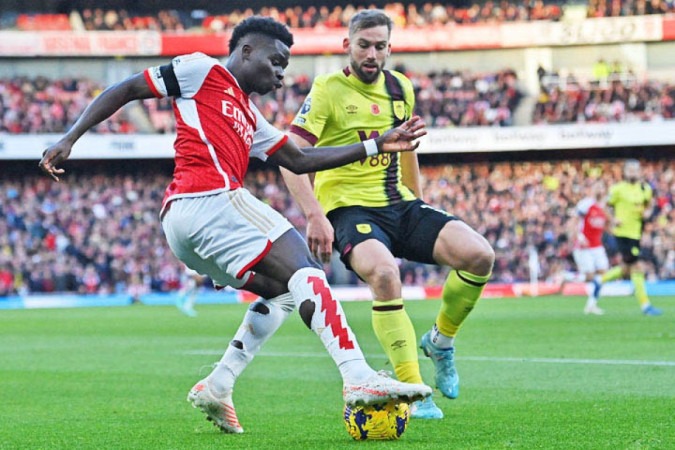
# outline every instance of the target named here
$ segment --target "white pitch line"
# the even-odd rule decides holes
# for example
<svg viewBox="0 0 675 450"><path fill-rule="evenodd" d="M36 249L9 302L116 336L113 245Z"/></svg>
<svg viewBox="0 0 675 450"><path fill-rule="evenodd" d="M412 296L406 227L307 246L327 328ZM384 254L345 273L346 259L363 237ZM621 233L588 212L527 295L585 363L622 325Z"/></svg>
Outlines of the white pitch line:
<svg viewBox="0 0 675 450"><path fill-rule="evenodd" d="M645 366L654 366L675 367L675 361L661 361L639 360L618 360L602 359L550 358L526 358L504 357L491 357L469 356L467 357L458 357L459 360L479 361L502 362L517 362L536 363L559 364L583 364L606 365L622 365Z"/></svg>
<svg viewBox="0 0 675 450"><path fill-rule="evenodd" d="M536 363L551 364L572 364L605 365L646 366L671 367L675 367L675 361L628 360L596 359L559 358L495 357L467 356L458 356L457 359L461 361L492 362ZM259 356L267 357L286 358L326 358L329 356L325 353L293 352L261 352ZM223 350L192 350L179 353L189 355L222 355ZM376 354L378 355L366 355L370 359L387 359L384 355Z"/></svg>

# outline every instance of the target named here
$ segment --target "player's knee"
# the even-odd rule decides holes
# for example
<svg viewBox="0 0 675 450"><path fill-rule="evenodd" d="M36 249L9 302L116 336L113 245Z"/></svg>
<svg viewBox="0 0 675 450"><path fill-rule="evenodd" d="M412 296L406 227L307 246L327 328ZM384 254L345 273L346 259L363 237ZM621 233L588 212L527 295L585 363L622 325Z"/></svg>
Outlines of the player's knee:
<svg viewBox="0 0 675 450"><path fill-rule="evenodd" d="M627 271L627 275L629 276L634 273L645 273L646 269L646 266L642 259L636 259L629 267Z"/></svg>
<svg viewBox="0 0 675 450"><path fill-rule="evenodd" d="M400 273L398 267L389 265L384 265L375 268L368 277L368 281L370 285L376 292L389 289L400 286L401 283L400 278Z"/></svg>
<svg viewBox="0 0 675 450"><path fill-rule="evenodd" d="M256 313L263 315L266 315L270 313L269 307L262 301L256 301L250 305L249 310Z"/></svg>
<svg viewBox="0 0 675 450"><path fill-rule="evenodd" d="M305 300L300 304L299 311L300 316L303 321L308 328L311 329L311 323L315 310L315 303L309 300Z"/></svg>
<svg viewBox="0 0 675 450"><path fill-rule="evenodd" d="M482 239L468 251L465 259L467 267L463 269L473 274L481 276L487 275L491 273L495 260L495 252L486 240Z"/></svg>

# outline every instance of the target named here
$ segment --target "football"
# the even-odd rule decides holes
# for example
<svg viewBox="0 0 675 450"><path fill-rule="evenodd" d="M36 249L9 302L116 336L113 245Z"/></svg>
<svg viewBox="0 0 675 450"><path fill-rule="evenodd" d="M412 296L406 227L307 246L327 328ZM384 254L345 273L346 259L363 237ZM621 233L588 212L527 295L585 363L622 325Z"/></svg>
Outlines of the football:
<svg viewBox="0 0 675 450"><path fill-rule="evenodd" d="M399 439L406 429L409 421L410 413L409 407L407 403L392 401L385 403L366 406L356 406L352 407L345 405L343 417L347 431L354 440L394 440Z"/></svg>

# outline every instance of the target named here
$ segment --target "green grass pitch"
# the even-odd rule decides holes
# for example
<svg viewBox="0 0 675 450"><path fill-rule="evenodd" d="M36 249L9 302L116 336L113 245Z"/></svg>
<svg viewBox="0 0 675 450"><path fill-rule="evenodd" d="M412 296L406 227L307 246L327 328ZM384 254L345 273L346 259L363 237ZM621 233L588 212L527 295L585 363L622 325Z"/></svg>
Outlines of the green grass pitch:
<svg viewBox="0 0 675 450"><path fill-rule="evenodd" d="M461 396L456 401L434 396L447 417L440 421L413 421L399 442L355 442L346 434L341 417L341 386L339 374L316 337L303 326L297 314L275 335L239 380L234 398L244 435L223 435L186 402L187 391L217 361L243 316L246 305L197 306L199 316L191 320L170 307L87 308L83 309L0 311L0 449L262 449L269 448L318 449L465 449L675 449L675 298L656 298L654 303L665 310L664 317L642 317L635 301L629 298L610 298L600 301L607 314L599 318L582 315L583 298L483 299L462 328L457 343L457 362L461 380ZM369 303L345 303L345 310L369 361L376 369L389 368L371 329ZM417 301L405 305L420 335L433 323L438 307L438 301ZM432 362L421 356L421 366L426 382L433 384Z"/></svg>

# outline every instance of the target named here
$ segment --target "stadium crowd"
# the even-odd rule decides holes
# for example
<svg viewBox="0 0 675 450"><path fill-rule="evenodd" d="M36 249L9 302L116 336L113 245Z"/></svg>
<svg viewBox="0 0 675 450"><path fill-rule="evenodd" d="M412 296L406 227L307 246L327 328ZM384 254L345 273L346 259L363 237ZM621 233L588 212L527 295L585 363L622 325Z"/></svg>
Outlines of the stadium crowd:
<svg viewBox="0 0 675 450"><path fill-rule="evenodd" d="M675 84L651 79L639 80L630 72L612 73L602 79L579 80L572 75L542 74L539 94L532 115L532 124L544 124L587 122L614 122L651 121L675 118ZM524 96L518 85L517 75L510 68L494 72L445 71L424 73L409 72L405 66L399 65L394 68L402 71L412 80L416 97L416 114L422 116L430 127L510 126L514 124L514 114ZM0 132L15 133L59 133L68 129L92 99L103 89L102 85L85 78L69 78L50 80L44 77L16 77L9 79L0 79ZM284 88L266 96L254 96L253 100L267 119L280 129L287 129L311 88L311 80L305 75L286 78ZM124 110L94 129L99 133L132 133L144 130L161 133L175 132L175 124L171 102L167 99L148 99L142 103L150 128L145 127Z"/></svg>
<svg viewBox="0 0 675 450"><path fill-rule="evenodd" d="M332 28L345 27L352 15L363 7L349 4L345 6L323 5L303 7L281 7L267 6L257 9L252 8L236 9L223 4L215 14L200 10L159 10L156 15L119 9L89 8L74 10L69 13L21 14L6 12L0 18L1 27L28 31L45 30L105 31L136 30L150 30L176 32L191 30L200 32L229 30L242 20L256 14L271 17L294 28ZM441 2L394 2L386 4L382 7L393 19L397 27L431 27L458 24L492 23L541 20L556 21L563 19L566 5L578 6L578 3L561 1L527 0L496 1L486 0L457 6ZM675 11L675 3L669 0L589 0L586 5L587 17L627 16L671 13Z"/></svg>
<svg viewBox="0 0 675 450"><path fill-rule="evenodd" d="M675 118L675 84L663 81L639 78L629 71L623 71L619 63L610 65L601 60L593 69L593 76L589 79L581 80L570 74L565 75L540 73L540 93L533 112L532 123L539 124L571 123L655 121Z"/></svg>
<svg viewBox="0 0 675 450"><path fill-rule="evenodd" d="M162 235L157 212L165 187L170 180L168 174L150 173L140 175L70 174L59 184L39 175L4 177L0 184L0 294L65 291L91 293L128 292L135 296L150 291L169 291L178 289L183 268L170 252ZM429 166L422 167L425 197L433 205L456 214L489 239L497 255L492 281L511 282L529 280L528 253L534 248L538 255L541 279L550 280L574 268L571 257L573 235L568 218L590 182L599 178L608 185L621 178L621 161L562 161L558 162L514 162ZM655 190L656 207L652 219L646 224L643 251L648 264L648 279L673 279L675 274L675 170L669 160L645 162L643 169L645 178ZM245 183L251 191L280 211L303 233L306 222L301 212L288 193L277 171L270 169L250 172ZM406 284L437 285L446 277L436 267L402 262L402 276ZM616 248L612 239L606 240L609 253L616 259Z"/></svg>
<svg viewBox="0 0 675 450"><path fill-rule="evenodd" d="M560 20L563 12L560 2L545 2L541 0L505 1L497 2L489 0L458 7L448 3L428 2L422 4L397 2L386 4L382 8L392 19L396 27L434 27L452 24L469 24L493 22L540 20ZM299 6L293 8L279 9L275 7L264 7L257 11L252 9L236 10L223 15L209 16L201 25L209 30L219 31L232 28L241 20L251 15L256 14L273 17L293 28L335 28L346 27L351 17L362 8L351 5L343 6L311 6L305 9Z"/></svg>
<svg viewBox="0 0 675 450"><path fill-rule="evenodd" d="M0 78L0 132L15 133L62 133L72 125L95 96L102 91L103 85L85 78L68 78L53 80L41 76L29 77ZM94 131L100 133L131 133L137 130L123 110L116 114L109 120L97 126Z"/></svg>
<svg viewBox="0 0 675 450"><path fill-rule="evenodd" d="M587 15L588 18L601 17L634 16L656 14L665 14L675 12L675 3L668 0L588 0Z"/></svg>
<svg viewBox="0 0 675 450"><path fill-rule="evenodd" d="M452 72L410 73L402 65L395 68L406 72L414 84L417 101L417 113L423 117L429 125L435 127L462 126L511 125L514 112L523 96L517 86L516 74L509 69L488 73ZM41 77L18 77L0 80L0 132L17 133L61 133L69 128L95 96L103 89L102 85L86 78L68 78L53 80ZM268 120L279 128L286 129L301 106L312 84L309 77L303 75L287 79L284 88L264 97L254 96L254 101ZM143 104L152 132L165 133L175 131L175 122L170 99L147 99ZM123 110L111 119L97 126L94 131L100 133L133 133L143 129L143 125L133 120L127 111Z"/></svg>

